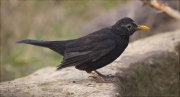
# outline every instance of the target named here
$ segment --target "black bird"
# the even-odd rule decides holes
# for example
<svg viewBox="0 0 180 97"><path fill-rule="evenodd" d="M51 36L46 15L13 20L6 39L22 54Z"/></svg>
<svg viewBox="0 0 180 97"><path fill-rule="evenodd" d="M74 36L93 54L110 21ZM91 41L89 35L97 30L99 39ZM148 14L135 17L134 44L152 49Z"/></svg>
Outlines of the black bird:
<svg viewBox="0 0 180 97"><path fill-rule="evenodd" d="M83 70L89 73L93 74L93 76L98 77L101 81L106 82L105 77L105 76L100 73L96 70L105 66L112 62L122 54L122 53L128 45L129 41L129 38L135 31L140 30L146 30L150 29L146 26L141 25L137 25L131 18L126 17L122 19L121 19L112 26L104 28L100 30L94 32L86 36L76 39L60 41L48 41L28 40L30 39L20 41L16 43L24 43L39 46L48 48L62 55L63 57L64 55L63 60L59 66L57 66L57 70L71 66L75 66L76 69Z"/></svg>

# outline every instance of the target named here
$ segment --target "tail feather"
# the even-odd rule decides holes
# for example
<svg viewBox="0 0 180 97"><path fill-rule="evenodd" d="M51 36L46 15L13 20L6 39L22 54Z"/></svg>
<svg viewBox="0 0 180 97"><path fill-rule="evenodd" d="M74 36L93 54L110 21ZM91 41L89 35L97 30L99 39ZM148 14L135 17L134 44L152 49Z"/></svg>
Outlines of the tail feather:
<svg viewBox="0 0 180 97"><path fill-rule="evenodd" d="M46 41L32 40L28 39L26 40L22 40L15 43L22 43L34 45L44 47L46 47L62 55L64 55L65 48L66 44L72 41L73 40L59 41Z"/></svg>
<svg viewBox="0 0 180 97"><path fill-rule="evenodd" d="M43 41L33 40L28 39L26 40L22 40L15 43L23 43L27 44L36 45L37 46L48 47L48 45L49 45L47 41Z"/></svg>

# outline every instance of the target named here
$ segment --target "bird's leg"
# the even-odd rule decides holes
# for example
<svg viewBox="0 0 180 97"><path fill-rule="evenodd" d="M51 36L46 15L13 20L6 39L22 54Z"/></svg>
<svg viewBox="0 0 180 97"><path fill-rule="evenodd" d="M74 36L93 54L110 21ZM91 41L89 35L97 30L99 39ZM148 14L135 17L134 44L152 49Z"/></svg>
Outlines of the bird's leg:
<svg viewBox="0 0 180 97"><path fill-rule="evenodd" d="M104 75L100 74L100 73L98 74L98 73L91 72L90 74L92 75L90 77L97 78L101 80L101 82L103 82L106 83L105 79L104 79L104 77L102 77ZM99 75L100 74L100 75ZM100 75L101 75L101 76Z"/></svg>
<svg viewBox="0 0 180 97"><path fill-rule="evenodd" d="M96 72L99 76L107 78L115 77L114 76L110 74L108 75L104 75L99 72L95 70L93 71Z"/></svg>
<svg viewBox="0 0 180 97"><path fill-rule="evenodd" d="M92 75L89 77L92 77L98 79L99 79L100 82L105 83L112 83L112 79L115 77L111 76L107 75L107 76L102 74L99 72L95 70L93 71L95 72L87 72Z"/></svg>
<svg viewBox="0 0 180 97"><path fill-rule="evenodd" d="M99 76L105 78L103 77L107 77L106 76L95 70L94 72L99 75Z"/></svg>

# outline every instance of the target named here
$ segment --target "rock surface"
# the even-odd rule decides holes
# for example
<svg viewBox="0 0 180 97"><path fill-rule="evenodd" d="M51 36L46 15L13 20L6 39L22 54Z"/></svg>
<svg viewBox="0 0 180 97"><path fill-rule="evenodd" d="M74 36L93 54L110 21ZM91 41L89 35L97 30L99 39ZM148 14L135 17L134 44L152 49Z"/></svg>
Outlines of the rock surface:
<svg viewBox="0 0 180 97"><path fill-rule="evenodd" d="M177 31L166 33L161 34L143 39L134 42L129 44L129 45L125 51L117 60L105 67L98 70L104 74L108 74L117 75L118 83L98 83L92 78L88 78L89 75L86 72L77 70L73 67L66 68L57 72L55 67L49 67L43 68L28 76L10 81L2 82L0 84L0 96L9 97L9 96L26 97L50 97L48 96L55 97L112 97L128 95L139 95L143 96L152 95L169 95L162 92L158 93L153 91L154 90L162 91L171 89L172 92L170 94L174 93L178 95L179 88L173 86L179 86L179 75L178 77L179 71L178 72L179 57L178 55L180 47L175 45L180 45L180 30ZM159 71L163 71L166 72L162 74L158 74L158 72L154 72L155 69L150 68L158 68ZM169 67L164 71L163 67L166 67L166 63L167 64L173 65L172 68ZM162 80L165 81L167 80L167 83L161 84ZM149 82L146 80L151 80L151 79L156 80ZM144 75L143 77L139 77L139 74ZM156 87L149 87L152 85L156 85ZM157 76L159 75L168 75L166 76ZM146 75L151 73L152 76ZM169 73L173 71L176 73ZM165 57L169 55L171 57ZM135 65L139 63L141 65ZM147 70L149 73L146 73ZM170 64L169 61L170 58Z"/></svg>

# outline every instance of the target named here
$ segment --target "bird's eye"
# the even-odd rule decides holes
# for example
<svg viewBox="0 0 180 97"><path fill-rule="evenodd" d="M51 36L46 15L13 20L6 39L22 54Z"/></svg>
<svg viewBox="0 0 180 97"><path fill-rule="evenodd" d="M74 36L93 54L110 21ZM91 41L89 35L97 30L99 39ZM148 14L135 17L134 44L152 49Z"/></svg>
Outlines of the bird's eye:
<svg viewBox="0 0 180 97"><path fill-rule="evenodd" d="M127 25L127 28L130 29L131 29L132 26L131 25Z"/></svg>

